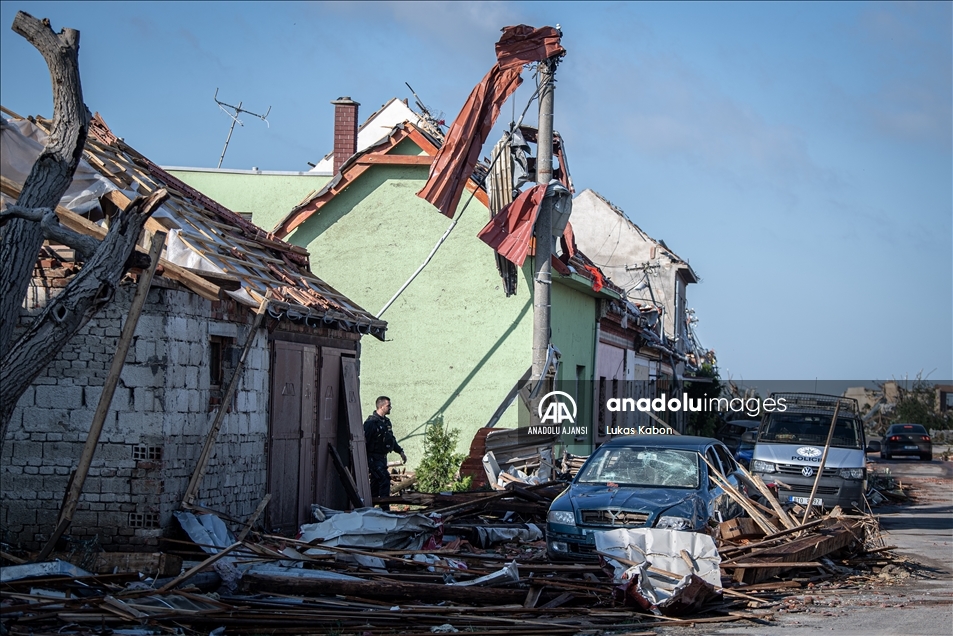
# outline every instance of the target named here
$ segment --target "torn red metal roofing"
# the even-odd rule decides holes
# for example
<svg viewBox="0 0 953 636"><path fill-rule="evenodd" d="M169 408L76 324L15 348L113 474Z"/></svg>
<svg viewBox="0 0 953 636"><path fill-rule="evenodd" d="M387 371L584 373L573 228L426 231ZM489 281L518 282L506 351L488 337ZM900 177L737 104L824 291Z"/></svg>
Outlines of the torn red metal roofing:
<svg viewBox="0 0 953 636"><path fill-rule="evenodd" d="M546 193L547 185L539 184L521 192L511 203L505 206L478 234L479 238L506 259L518 266L522 266L529 251L535 223L541 203Z"/></svg>
<svg viewBox="0 0 953 636"><path fill-rule="evenodd" d="M517 68L558 55L563 55L567 52L561 45L561 34L559 30L551 26L536 28L525 25L506 26L502 30L503 34L495 46L496 54L499 66L504 69Z"/></svg>
<svg viewBox="0 0 953 636"><path fill-rule="evenodd" d="M559 43L559 31L551 27L535 29L526 25L507 26L496 46L497 62L474 88L448 132L431 168L428 181L417 195L428 201L450 219L454 216L464 188L472 173L487 137L493 127L503 104L522 82L520 75L523 65L566 53Z"/></svg>

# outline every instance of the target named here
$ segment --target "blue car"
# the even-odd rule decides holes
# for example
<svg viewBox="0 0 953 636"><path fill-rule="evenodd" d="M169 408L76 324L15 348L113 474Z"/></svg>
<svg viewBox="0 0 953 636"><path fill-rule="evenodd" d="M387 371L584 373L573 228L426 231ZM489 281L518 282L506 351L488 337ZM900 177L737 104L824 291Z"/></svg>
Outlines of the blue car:
<svg viewBox="0 0 953 636"><path fill-rule="evenodd" d="M742 440L734 454L734 459L740 464L746 468L748 468L752 460L755 447L755 443L753 442Z"/></svg>
<svg viewBox="0 0 953 636"><path fill-rule="evenodd" d="M550 558L562 560L596 560L594 532L621 528L656 528L710 533L719 522L741 516L744 509L710 478L708 465L700 456L705 456L726 478L735 489L746 493L735 461L724 444L715 439L687 436L642 435L615 438L599 447L585 463L567 489L553 501L547 516L547 547Z"/></svg>

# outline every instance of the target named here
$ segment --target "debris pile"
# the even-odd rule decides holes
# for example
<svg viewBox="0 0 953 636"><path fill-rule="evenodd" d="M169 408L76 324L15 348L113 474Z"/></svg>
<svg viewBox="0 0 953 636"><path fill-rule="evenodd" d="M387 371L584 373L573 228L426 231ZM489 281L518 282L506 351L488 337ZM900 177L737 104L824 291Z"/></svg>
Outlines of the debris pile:
<svg viewBox="0 0 953 636"><path fill-rule="evenodd" d="M507 490L433 495L406 493L400 498L418 510L396 514L368 508L346 512L314 507L316 523L303 525L297 538L253 532L237 540L217 515L182 512L176 516L194 550L180 566L175 554L99 555L97 573L60 561L14 565L0 570L3 627L10 634L46 633L85 634L124 629L133 634L184 633L246 634L255 633L424 633L553 634L636 632L652 627L741 620L763 623L779 613L824 607L816 594L845 585L894 583L911 572L882 545L873 517L835 510L800 524L775 501L745 499L758 517L727 520L709 535L643 528L610 530L597 540L598 561L582 563L551 562L543 536L547 509L566 484L554 482L538 485L509 484Z"/></svg>

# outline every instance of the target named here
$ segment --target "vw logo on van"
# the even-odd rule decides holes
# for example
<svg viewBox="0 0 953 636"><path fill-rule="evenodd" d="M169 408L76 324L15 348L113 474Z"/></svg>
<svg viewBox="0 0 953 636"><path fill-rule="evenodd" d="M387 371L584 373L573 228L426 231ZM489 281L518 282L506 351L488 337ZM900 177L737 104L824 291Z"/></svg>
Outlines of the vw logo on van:
<svg viewBox="0 0 953 636"><path fill-rule="evenodd" d="M808 466L809 467L804 467L801 472L803 476L807 477L811 477L814 473L814 469L812 467Z"/></svg>
<svg viewBox="0 0 953 636"><path fill-rule="evenodd" d="M814 447L801 447L796 450L796 454L806 457L818 457L822 454L822 450L818 448Z"/></svg>

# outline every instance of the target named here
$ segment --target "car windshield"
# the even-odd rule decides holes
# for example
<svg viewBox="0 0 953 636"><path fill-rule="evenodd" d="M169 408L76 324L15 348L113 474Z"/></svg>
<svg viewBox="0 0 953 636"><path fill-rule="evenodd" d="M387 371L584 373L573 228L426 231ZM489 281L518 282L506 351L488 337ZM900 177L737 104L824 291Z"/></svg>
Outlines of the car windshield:
<svg viewBox="0 0 953 636"><path fill-rule="evenodd" d="M800 443L825 445L831 422L831 415L826 414L798 413L773 413L759 438L759 442ZM860 448L861 435L858 421L854 418L839 417L831 441L831 446L849 448Z"/></svg>
<svg viewBox="0 0 953 636"><path fill-rule="evenodd" d="M699 465L696 451L637 447L601 447L589 460L577 477L577 483L592 484L616 484L620 486L647 486L685 488L697 488L699 483Z"/></svg>

